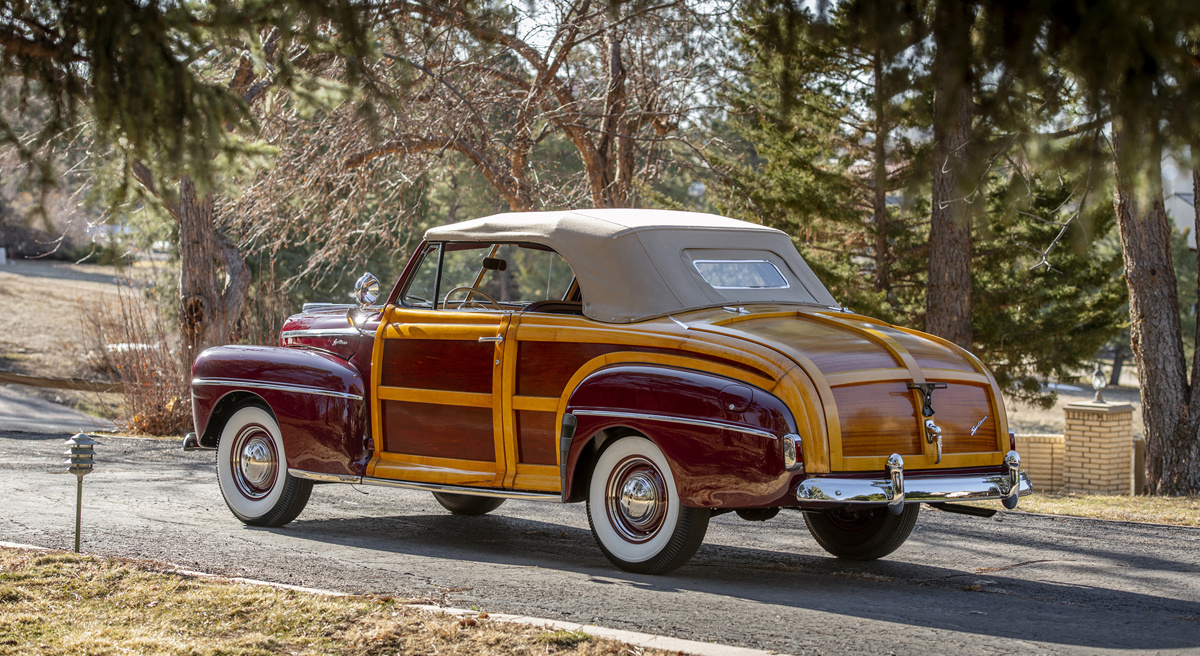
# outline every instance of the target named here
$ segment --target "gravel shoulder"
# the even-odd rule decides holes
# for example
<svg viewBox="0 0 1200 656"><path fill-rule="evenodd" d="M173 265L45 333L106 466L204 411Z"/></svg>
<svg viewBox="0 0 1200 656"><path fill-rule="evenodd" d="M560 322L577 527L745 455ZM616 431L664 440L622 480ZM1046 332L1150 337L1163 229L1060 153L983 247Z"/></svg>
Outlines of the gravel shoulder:
<svg viewBox="0 0 1200 656"><path fill-rule="evenodd" d="M666 578L632 575L611 568L593 543L582 507L510 501L490 516L448 516L426 493L341 485L319 485L302 517L280 530L242 527L225 508L216 486L212 452L182 453L172 441L105 437L98 448L97 471L85 479L84 550L95 554L158 560L201 571L353 592L415 597L446 605L549 618L789 653L1006 654L1016 652L1079 654L1140 652L1196 653L1200 647L1200 529L1140 525L1013 513L982 519L925 510L910 541L886 560L858 564L829 558L808 536L800 513L785 513L766 523L749 523L731 514L713 518L707 540L691 563ZM69 549L74 521L74 478L62 472L62 435L0 433L0 540Z"/></svg>

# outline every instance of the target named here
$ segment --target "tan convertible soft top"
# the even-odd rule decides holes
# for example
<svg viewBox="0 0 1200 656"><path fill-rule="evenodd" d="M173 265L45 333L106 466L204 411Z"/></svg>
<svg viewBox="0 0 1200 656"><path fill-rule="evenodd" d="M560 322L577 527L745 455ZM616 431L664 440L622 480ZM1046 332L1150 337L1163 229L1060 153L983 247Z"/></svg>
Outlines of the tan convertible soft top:
<svg viewBox="0 0 1200 656"><path fill-rule="evenodd" d="M716 215L676 211L633 209L593 209L585 210L500 214L429 229L424 237L431 242L526 242L551 247L566 259L576 275L584 303L584 315L608 323L626 323L696 308L763 302L797 303L836 306L836 301L797 252L788 235L777 230ZM787 281L787 287L765 288L719 288L709 284L700 273L696 261L771 262Z"/></svg>

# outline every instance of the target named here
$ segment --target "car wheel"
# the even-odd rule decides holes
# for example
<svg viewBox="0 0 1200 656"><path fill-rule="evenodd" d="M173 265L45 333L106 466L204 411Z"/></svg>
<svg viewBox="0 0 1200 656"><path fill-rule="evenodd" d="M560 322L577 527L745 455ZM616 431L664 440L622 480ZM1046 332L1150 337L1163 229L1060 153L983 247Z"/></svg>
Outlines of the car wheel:
<svg viewBox="0 0 1200 656"><path fill-rule="evenodd" d="M457 515L483 515L496 509L504 503L505 499L499 498L437 492L432 492L433 496L444 508Z"/></svg>
<svg viewBox="0 0 1200 656"><path fill-rule="evenodd" d="M894 515L886 508L875 508L856 511L840 510L804 513L805 521L814 539L828 552L839 558L853 560L874 560L892 553L906 541L914 527L919 513L919 504L907 504L900 515Z"/></svg>
<svg viewBox="0 0 1200 656"><path fill-rule="evenodd" d="M270 527L282 526L296 518L304 508L311 494L312 481L294 478L288 474L283 444L278 425L271 413L261 406L251 405L237 410L229 419L222 430L217 449L217 469L219 485L226 504L237 518L247 525Z"/></svg>
<svg viewBox="0 0 1200 656"><path fill-rule="evenodd" d="M609 443L600 454L592 473L587 495L587 513L592 532L601 550L614 565L626 571L648 574L662 574L680 567L690 559L703 541L711 511L705 508L689 508L682 505L666 458L655 444L644 437L630 436Z"/></svg>

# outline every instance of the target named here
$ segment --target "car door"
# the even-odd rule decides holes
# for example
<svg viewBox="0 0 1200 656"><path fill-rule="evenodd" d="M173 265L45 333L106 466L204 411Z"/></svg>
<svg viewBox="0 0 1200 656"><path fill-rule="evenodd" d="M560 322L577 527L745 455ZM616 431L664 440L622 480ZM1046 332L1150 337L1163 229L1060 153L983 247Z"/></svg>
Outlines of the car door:
<svg viewBox="0 0 1200 656"><path fill-rule="evenodd" d="M376 450L366 475L379 478L437 484L489 487L503 487L507 467L503 435L501 375L505 347L503 337L513 310L478 301L466 292L447 293L469 281L478 284L483 271L468 272L468 259L481 260L488 250L479 244L453 251L433 243L427 247L398 303L386 307L375 341L372 371L374 394L372 416Z"/></svg>

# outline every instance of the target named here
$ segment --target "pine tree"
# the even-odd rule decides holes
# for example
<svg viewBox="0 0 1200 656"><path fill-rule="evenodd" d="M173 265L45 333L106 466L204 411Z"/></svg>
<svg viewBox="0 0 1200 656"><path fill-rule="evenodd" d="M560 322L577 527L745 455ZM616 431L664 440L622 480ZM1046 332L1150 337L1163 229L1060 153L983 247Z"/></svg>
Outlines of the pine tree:
<svg viewBox="0 0 1200 656"><path fill-rule="evenodd" d="M857 13L873 3L844 3L822 24L816 16L790 5L761 7L743 23L740 47L746 58L743 83L730 95L740 131L758 157L730 167L730 182L722 188L732 211L791 232L809 261L847 306L906 325L928 329L925 276L936 253L925 244L941 240L929 219L932 209L927 199L936 185L929 141L904 139L905 135L935 135L936 68L922 48L927 30L916 26L907 39L897 39L895 25L919 23L924 13L914 10L874 24ZM1008 87L971 98L983 114L971 126L976 152L988 153L991 161L971 159L962 163L973 189L954 200L966 210L953 221L966 221L965 283L971 310L962 312L971 348L993 367L1001 384L1020 398L1048 402L1053 398L1040 393L1040 380L1067 375L1089 359L1121 325L1118 258L1098 256L1095 241L1113 227L1112 214L1097 206L1100 193L1082 193L1086 176L1055 175L1063 144L1019 134L1011 128L1025 118L1010 99L1018 87ZM871 173L882 169L891 172L885 189L894 199L881 230ZM870 34L888 30L888 41L872 41ZM881 70L893 72L890 78L861 73ZM879 266L879 254L891 256L887 267ZM878 126L904 126L891 132Z"/></svg>

